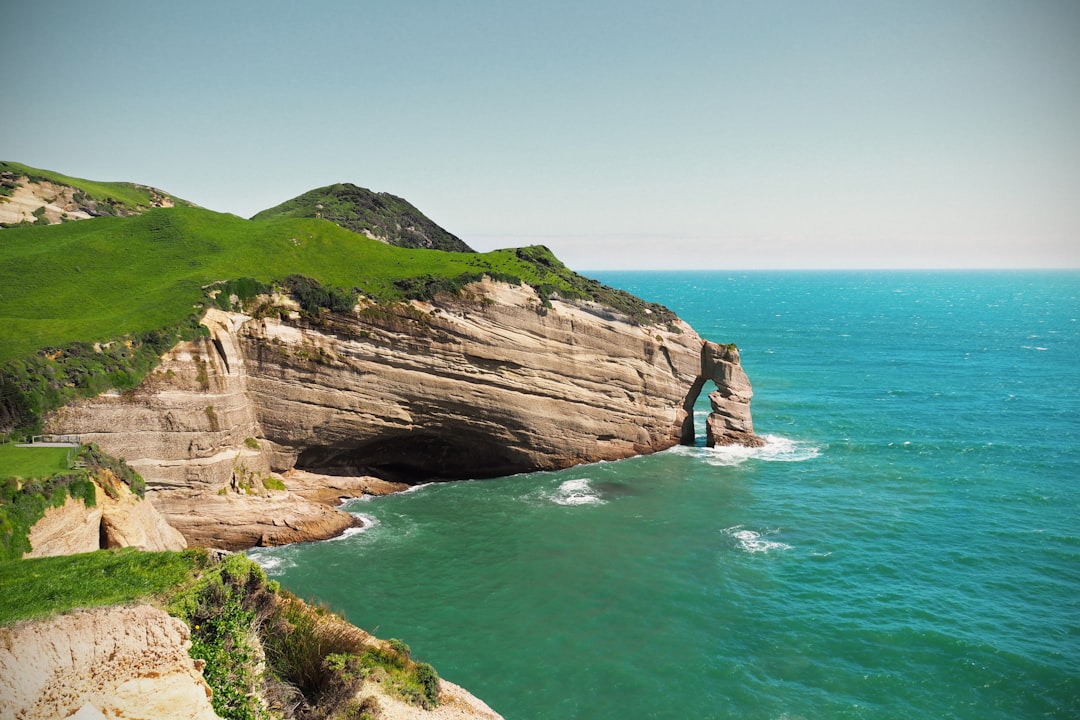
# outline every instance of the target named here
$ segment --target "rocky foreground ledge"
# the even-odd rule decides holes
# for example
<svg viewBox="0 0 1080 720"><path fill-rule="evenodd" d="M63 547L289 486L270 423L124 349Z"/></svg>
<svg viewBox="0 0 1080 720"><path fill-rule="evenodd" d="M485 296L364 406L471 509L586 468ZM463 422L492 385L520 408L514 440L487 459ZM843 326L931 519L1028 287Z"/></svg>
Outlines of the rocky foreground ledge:
<svg viewBox="0 0 1080 720"><path fill-rule="evenodd" d="M383 720L501 720L497 713L462 688L438 677L433 668L413 659L403 642L379 640L323 609L313 607L274 586L246 557L234 556L207 564L196 554L97 555L77 559L25 560L42 573L73 574L64 564L74 562L87 571L126 578L133 568L154 566L166 575L190 564L193 573L163 597L139 597L136 588L117 588L114 593L133 596L131 603L76 610L60 615L0 625L0 720L29 720L41 718L191 720L213 720L220 717L283 717L311 720L351 717L377 717ZM23 581L35 586L36 576Z"/></svg>
<svg viewBox="0 0 1080 720"><path fill-rule="evenodd" d="M302 315L293 301L281 296L261 297L241 314L210 309L203 320L210 337L176 346L134 393L111 393L64 407L47 419L47 432L74 434L129 462L147 481L149 498L189 544L232 549L324 538L340 533L353 519L325 502L433 479L490 477L535 470L549 470L655 452L694 439L693 403L710 382L716 386L707 428L708 444L759 444L750 416L751 388L734 346L706 342L684 321L641 325L600 304L540 297L533 288L486 280L432 301L381 306L362 303L350 313Z"/></svg>

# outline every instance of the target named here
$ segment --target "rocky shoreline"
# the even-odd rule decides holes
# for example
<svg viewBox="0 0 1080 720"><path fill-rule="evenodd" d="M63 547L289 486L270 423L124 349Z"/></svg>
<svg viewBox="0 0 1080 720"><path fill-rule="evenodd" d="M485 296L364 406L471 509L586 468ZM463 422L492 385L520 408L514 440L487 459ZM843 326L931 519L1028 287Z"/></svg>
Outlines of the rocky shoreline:
<svg viewBox="0 0 1080 720"><path fill-rule="evenodd" d="M210 337L176 346L134 393L109 393L65 406L47 418L47 432L74 434L129 462L147 481L147 497L191 545L235 550L333 537L351 526L354 518L335 507L341 498L390 492L417 481L505 475L650 454L694 439L693 404L709 382L716 385L707 429L709 444L760 444L750 417L751 388L734 346L706 342L688 324L642 325L582 303L550 299L546 308L534 288L486 280L467 287L461 295L385 308L362 304L351 312L306 319L287 298L264 298L246 313L209 310L203 320Z"/></svg>

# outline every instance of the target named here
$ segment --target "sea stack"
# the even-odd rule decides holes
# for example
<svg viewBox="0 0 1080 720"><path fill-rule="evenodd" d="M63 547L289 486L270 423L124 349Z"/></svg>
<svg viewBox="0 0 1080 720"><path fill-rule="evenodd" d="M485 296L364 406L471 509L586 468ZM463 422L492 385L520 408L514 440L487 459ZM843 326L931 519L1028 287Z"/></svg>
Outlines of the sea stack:
<svg viewBox="0 0 1080 720"><path fill-rule="evenodd" d="M708 447L735 445L758 447L765 445L765 441L754 433L750 405L753 393L749 379L742 367L738 348L733 344L723 345L705 341L702 350L702 376L715 384L717 389L709 394L711 410L706 426L706 443Z"/></svg>

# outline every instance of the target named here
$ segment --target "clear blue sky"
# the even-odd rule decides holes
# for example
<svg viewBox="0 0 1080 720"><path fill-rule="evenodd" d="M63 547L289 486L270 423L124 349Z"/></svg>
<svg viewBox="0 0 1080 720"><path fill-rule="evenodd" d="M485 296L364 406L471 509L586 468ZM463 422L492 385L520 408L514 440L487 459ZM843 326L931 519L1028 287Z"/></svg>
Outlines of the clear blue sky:
<svg viewBox="0 0 1080 720"><path fill-rule="evenodd" d="M314 187L344 181L400 195L478 249L543 242L574 268L1013 267L1080 266L1080 3L1076 0L728 1L484 0L85 2L10 1L0 6L0 157L88 178L150 183L209 208L248 216Z"/></svg>

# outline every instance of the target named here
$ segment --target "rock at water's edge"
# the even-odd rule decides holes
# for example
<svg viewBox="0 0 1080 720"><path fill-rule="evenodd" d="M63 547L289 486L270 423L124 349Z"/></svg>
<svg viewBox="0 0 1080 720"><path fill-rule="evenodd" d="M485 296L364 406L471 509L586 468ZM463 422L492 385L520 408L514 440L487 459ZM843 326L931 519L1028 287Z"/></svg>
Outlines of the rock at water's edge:
<svg viewBox="0 0 1080 720"><path fill-rule="evenodd" d="M708 447L731 445L741 445L751 447L762 447L766 442L754 433L750 404L753 394L749 379L742 367L739 352L736 346L706 342L702 349L702 377L713 381L718 389L708 394L712 411L707 419L706 430L706 443Z"/></svg>

